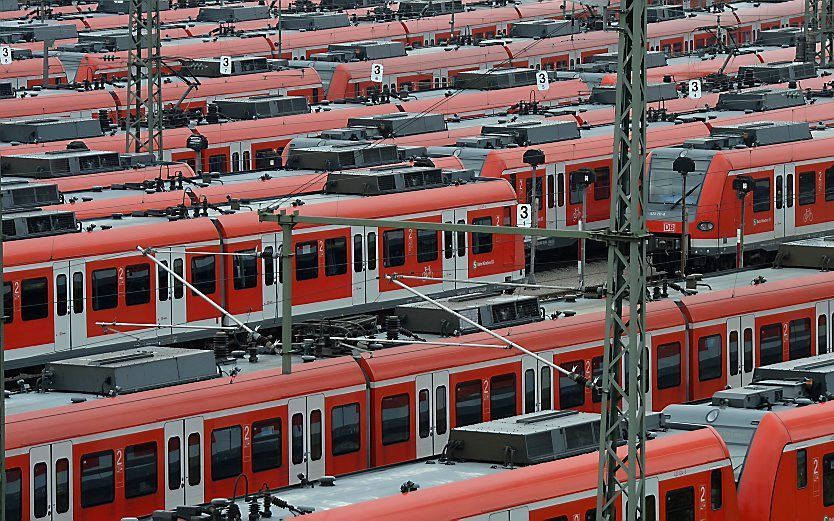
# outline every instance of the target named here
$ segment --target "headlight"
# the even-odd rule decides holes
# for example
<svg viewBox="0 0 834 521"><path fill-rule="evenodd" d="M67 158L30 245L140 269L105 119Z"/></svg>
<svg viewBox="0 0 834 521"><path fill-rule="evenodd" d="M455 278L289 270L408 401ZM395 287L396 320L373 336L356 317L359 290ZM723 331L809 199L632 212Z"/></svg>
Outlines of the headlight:
<svg viewBox="0 0 834 521"><path fill-rule="evenodd" d="M704 221L699 223L698 222L697 228L701 231L706 232L710 231L714 229L714 223L709 221Z"/></svg>

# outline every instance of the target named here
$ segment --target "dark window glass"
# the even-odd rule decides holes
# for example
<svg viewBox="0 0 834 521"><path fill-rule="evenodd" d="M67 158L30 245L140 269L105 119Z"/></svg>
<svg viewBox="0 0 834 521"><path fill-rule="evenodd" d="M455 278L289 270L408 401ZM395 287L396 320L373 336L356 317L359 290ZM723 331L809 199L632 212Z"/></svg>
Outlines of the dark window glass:
<svg viewBox="0 0 834 521"><path fill-rule="evenodd" d="M179 490L182 481L181 452L181 442L180 437L176 436L169 439L167 443L167 459L168 489L171 490Z"/></svg>
<svg viewBox="0 0 834 521"><path fill-rule="evenodd" d="M457 384L455 390L455 400L456 426L459 427L480 423L483 421L481 384L481 380L472 380Z"/></svg>
<svg viewBox="0 0 834 521"><path fill-rule="evenodd" d="M48 297L48 282L46 277L40 277L42 278L26 279L21 282L21 317L23 321L42 319L48 317L49 306Z"/></svg>
<svg viewBox="0 0 834 521"><path fill-rule="evenodd" d="M69 467L69 460L66 458L60 458L55 463L55 506L56 512L60 514L68 512L70 507L70 490Z"/></svg>
<svg viewBox="0 0 834 521"><path fill-rule="evenodd" d="M331 419L332 455L336 456L356 452L360 450L360 410L358 402L346 405L334 407L331 413Z"/></svg>
<svg viewBox="0 0 834 521"><path fill-rule="evenodd" d="M760 365L764 366L776 363L783 362L783 356L782 323L774 323L776 324L765 325L760 328Z"/></svg>
<svg viewBox="0 0 834 521"><path fill-rule="evenodd" d="M304 453L304 434L303 415L300 413L295 413L291 419L291 438L292 460L293 464L299 464L303 461Z"/></svg>
<svg viewBox="0 0 834 521"><path fill-rule="evenodd" d="M551 377L551 368L547 366L542 367L540 372L541 386L541 410L550 410L552 406L551 401L552 378Z"/></svg>
<svg viewBox="0 0 834 521"><path fill-rule="evenodd" d="M581 186L577 184L570 183L570 197L569 201L571 205L581 204L583 195L583 190Z"/></svg>
<svg viewBox="0 0 834 521"><path fill-rule="evenodd" d="M325 276L331 276L340 275L347 272L347 252L346 239L343 237L326 239L324 243L325 263Z"/></svg>
<svg viewBox="0 0 834 521"><path fill-rule="evenodd" d="M596 509L594 508L586 511L585 516L585 521L596 521L597 516L596 515Z"/></svg>
<svg viewBox="0 0 834 521"><path fill-rule="evenodd" d="M494 420L514 416L518 414L516 396L516 374L507 374L492 377L490 381L490 401L491 419Z"/></svg>
<svg viewBox="0 0 834 521"><path fill-rule="evenodd" d="M429 262L437 260L439 244L438 239L439 232L428 230L417 230L417 258L418 262Z"/></svg>
<svg viewBox="0 0 834 521"><path fill-rule="evenodd" d="M449 231L444 232L444 258L449 259L453 257L454 253L453 240L453 236L454 238L453 232Z"/></svg>
<svg viewBox="0 0 834 521"><path fill-rule="evenodd" d="M201 292L206 295L213 294L216 290L216 278L215 257L211 255L194 257L191 260L191 266L192 284Z"/></svg>
<svg viewBox="0 0 834 521"><path fill-rule="evenodd" d="M546 196L547 200L547 207L552 209L555 205L555 177L551 174L547 176L546 180L547 192Z"/></svg>
<svg viewBox="0 0 834 521"><path fill-rule="evenodd" d="M594 198L596 201L609 199L610 195L610 169L607 167L595 168L594 194Z"/></svg>
<svg viewBox="0 0 834 521"><path fill-rule="evenodd" d="M114 267L109 269L95 270L92 273L92 289L93 311L116 308L118 304L118 294L117 271Z"/></svg>
<svg viewBox="0 0 834 521"><path fill-rule="evenodd" d="M275 418L252 423L252 471L256 472L279 468L282 462L282 447L281 424L280 418Z"/></svg>
<svg viewBox="0 0 834 521"><path fill-rule="evenodd" d="M33 512L35 518L44 518L47 514L49 501L48 494L48 472L46 463L42 462L35 464L33 471Z"/></svg>
<svg viewBox="0 0 834 521"><path fill-rule="evenodd" d="M731 331L728 342L729 368L729 374L733 376L737 375L739 371L739 336L737 331Z"/></svg>
<svg viewBox="0 0 834 521"><path fill-rule="evenodd" d="M208 164L209 172L213 172L226 173L228 164L227 156L224 154L215 155L209 156Z"/></svg>
<svg viewBox="0 0 834 521"><path fill-rule="evenodd" d="M6 470L5 513L6 521L22 521L22 471L18 468Z"/></svg>
<svg viewBox="0 0 834 521"><path fill-rule="evenodd" d="M275 282L275 267L274 248L270 246L264 248L263 252L264 262L264 280L266 286L272 286Z"/></svg>
<svg viewBox="0 0 834 521"><path fill-rule="evenodd" d="M240 426L229 427L213 430L211 434L211 476L213 481L234 477L239 475L242 471L242 430Z"/></svg>
<svg viewBox="0 0 834 521"><path fill-rule="evenodd" d="M296 280L300 281L314 279L318 277L318 246L317 241L310 241L296 244L295 250L296 262Z"/></svg>
<svg viewBox="0 0 834 521"><path fill-rule="evenodd" d="M694 507L694 487L687 487L680 489L674 490L667 492L665 497L666 503L666 521L694 521L695 508Z"/></svg>
<svg viewBox="0 0 834 521"><path fill-rule="evenodd" d="M77 314L83 313L84 309L84 293L83 272L76 272L73 274L72 285L72 290L73 312Z"/></svg>
<svg viewBox="0 0 834 521"><path fill-rule="evenodd" d="M762 212L770 211L771 207L771 194L770 187L771 183L770 179L758 179L754 181L753 200L753 211L757 213Z"/></svg>
<svg viewBox="0 0 834 521"><path fill-rule="evenodd" d="M715 469L711 471L711 506L712 510L717 510L721 509L723 502L723 483L721 469Z"/></svg>
<svg viewBox="0 0 834 521"><path fill-rule="evenodd" d="M826 507L834 505L834 453L824 455L823 460L823 502Z"/></svg>
<svg viewBox="0 0 834 521"><path fill-rule="evenodd" d="M436 425L436 432L439 436L445 434L447 430L447 394L445 386L438 386L435 390L435 403Z"/></svg>
<svg viewBox="0 0 834 521"><path fill-rule="evenodd" d="M125 270L125 303L129 306L145 304L150 302L151 287L150 280L150 268L149 264L134 265L127 266Z"/></svg>
<svg viewBox="0 0 834 521"><path fill-rule="evenodd" d="M559 381L559 409L566 409L584 405L585 401L585 397L584 386L572 380L560 372ZM561 367L571 372L581 373L584 367L584 361L578 360L561 364Z"/></svg>
<svg viewBox="0 0 834 521"><path fill-rule="evenodd" d="M382 430L382 440L383 446L406 441L410 438L410 407L408 393L383 398L381 406Z"/></svg>
<svg viewBox="0 0 834 521"><path fill-rule="evenodd" d="M354 272L358 273L362 271L363 267L363 238L362 234L355 234L353 240L353 266Z"/></svg>
<svg viewBox="0 0 834 521"><path fill-rule="evenodd" d="M3 282L3 309L4 323L8 324L13 322L14 314L12 283L10 282Z"/></svg>
<svg viewBox="0 0 834 521"><path fill-rule="evenodd" d="M705 337L701 337L698 342L698 363L699 381L705 381L721 377L722 373L722 346L721 335L713 335Z"/></svg>
<svg viewBox="0 0 834 521"><path fill-rule="evenodd" d="M310 459L313 461L317 461L321 459L323 448L322 415L321 410L316 409L310 412Z"/></svg>
<svg viewBox="0 0 834 521"><path fill-rule="evenodd" d="M257 268L258 260L253 249L248 249L234 252L238 254L233 257L233 286L235 290L255 288L258 286L258 272Z"/></svg>
<svg viewBox="0 0 834 521"><path fill-rule="evenodd" d="M543 207L542 178L540 177L536 177L535 183L537 206L538 204L538 210L541 211ZM526 181L526 202L532 205L533 203L533 183L532 178Z"/></svg>
<svg viewBox="0 0 834 521"><path fill-rule="evenodd" d="M158 301L167 301L169 297L169 276L168 271L159 266L157 271L158 281ZM168 266L168 261L161 261L164 266Z"/></svg>
<svg viewBox="0 0 834 521"><path fill-rule="evenodd" d="M644 517L645 521L657 521L657 514L656 497L653 495L646 495L646 514Z"/></svg>
<svg viewBox="0 0 834 521"><path fill-rule="evenodd" d="M559 207L563 207L565 202L565 176L563 172L559 172L557 175L558 180L557 185L558 186L557 191L557 203Z"/></svg>
<svg viewBox="0 0 834 521"><path fill-rule="evenodd" d="M798 174L798 203L800 206L805 205L814 204L816 197L816 172L805 172Z"/></svg>
<svg viewBox="0 0 834 521"><path fill-rule="evenodd" d="M472 248L472 253L477 254L482 254L491 252L493 248L493 241L492 234L488 233L472 233L472 239L473 243ZM473 219L472 225L493 226L492 217L482 217L480 218Z"/></svg>
<svg viewBox="0 0 834 521"><path fill-rule="evenodd" d="M753 346L753 334L752 329L748 328L744 330L743 338L744 370L745 373L749 373L753 368L754 349Z"/></svg>
<svg viewBox="0 0 834 521"><path fill-rule="evenodd" d="M811 356L811 323L810 318L791 320L789 327L789 355L791 360L794 360Z"/></svg>
<svg viewBox="0 0 834 521"><path fill-rule="evenodd" d="M114 456L113 451L106 451L84 455L80 458L80 484L81 506L87 508L112 502L114 498Z"/></svg>
<svg viewBox="0 0 834 521"><path fill-rule="evenodd" d="M467 244L466 241L466 232L457 232L457 253L458 257L462 257L466 255ZM465 224L465 220L458 220L457 223L460 224Z"/></svg>
<svg viewBox="0 0 834 521"><path fill-rule="evenodd" d="M825 170L825 200L830 201L834 200L834 165Z"/></svg>
<svg viewBox="0 0 834 521"><path fill-rule="evenodd" d="M535 369L526 369L524 375L524 414L535 412L535 394L536 390L535 385Z"/></svg>
<svg viewBox="0 0 834 521"><path fill-rule="evenodd" d="M601 381L602 377L602 373L603 359L601 356L596 357L592 358L592 378L596 381ZM601 403L601 394L595 386L592 390L592 403Z"/></svg>
<svg viewBox="0 0 834 521"><path fill-rule="evenodd" d="M429 389L421 389L418 394L418 434L421 439L429 437L430 432L430 414L429 393Z"/></svg>
<svg viewBox="0 0 834 521"><path fill-rule="evenodd" d="M375 232L369 232L367 236L367 250L368 262L367 269L371 271L376 270L377 255L376 234Z"/></svg>
<svg viewBox="0 0 834 521"><path fill-rule="evenodd" d="M797 462L796 473L797 471L797 489L804 489L807 485L807 449L801 449L796 452Z"/></svg>
<svg viewBox="0 0 834 521"><path fill-rule="evenodd" d="M817 330L818 344L818 354L823 354L827 353L827 320L826 315L820 315L818 318Z"/></svg>
<svg viewBox="0 0 834 521"><path fill-rule="evenodd" d="M183 297L184 293L184 283L174 277L174 298L179 299ZM183 278L184 278L184 263L182 259L174 259L173 265L174 273Z"/></svg>
<svg viewBox="0 0 834 521"><path fill-rule="evenodd" d="M665 389L679 386L681 382L681 347L679 341L658 346L657 351L657 383L658 389Z"/></svg>
<svg viewBox="0 0 834 521"><path fill-rule="evenodd" d="M59 316L65 316L68 311L68 285L67 276L64 274L59 274L56 278L56 314Z"/></svg>
<svg viewBox="0 0 834 521"><path fill-rule="evenodd" d="M405 235L403 229L396 229L383 232L383 247L384 267L402 266L405 262Z"/></svg>
<svg viewBox="0 0 834 521"><path fill-rule="evenodd" d="M155 442L153 442L125 447L125 498L131 498L154 494L157 490L157 446Z"/></svg>
<svg viewBox="0 0 834 521"><path fill-rule="evenodd" d="M190 486L195 486L200 484L201 480L201 450L200 433L191 433L188 437L188 481Z"/></svg>
<svg viewBox="0 0 834 521"><path fill-rule="evenodd" d="M783 189L782 176L780 175L775 177L775 203L776 209L782 209L783 205ZM787 186L787 207L793 207L793 176L788 173L786 182Z"/></svg>

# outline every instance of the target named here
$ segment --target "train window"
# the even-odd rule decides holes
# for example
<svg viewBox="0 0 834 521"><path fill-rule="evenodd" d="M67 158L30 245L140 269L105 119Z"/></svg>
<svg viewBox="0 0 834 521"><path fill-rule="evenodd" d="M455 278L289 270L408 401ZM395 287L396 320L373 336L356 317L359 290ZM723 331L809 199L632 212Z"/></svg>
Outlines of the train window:
<svg viewBox="0 0 834 521"><path fill-rule="evenodd" d="M251 155L249 151L244 151L242 154L242 160L241 169L244 170L249 170L250 168L251 159Z"/></svg>
<svg viewBox="0 0 834 521"><path fill-rule="evenodd" d="M585 521L596 521L596 514L597 510L594 508L586 511L585 516Z"/></svg>
<svg viewBox="0 0 834 521"><path fill-rule="evenodd" d="M477 254L483 254L491 252L493 248L493 241L492 234L488 233L472 233L472 253ZM492 217L473 218L472 225L489 226L493 226Z"/></svg>
<svg viewBox="0 0 834 521"><path fill-rule="evenodd" d="M665 389L679 386L681 382L681 347L679 341L658 346L657 351L657 385L658 389Z"/></svg>
<svg viewBox="0 0 834 521"><path fill-rule="evenodd" d="M557 204L559 207L563 207L565 202L565 177L563 172L559 172L557 175Z"/></svg>
<svg viewBox="0 0 834 521"><path fill-rule="evenodd" d="M168 489L170 490L178 490L182 481L181 462L181 442L180 437L176 436L168 439L167 446L167 459Z"/></svg>
<svg viewBox="0 0 834 521"><path fill-rule="evenodd" d="M145 304L150 302L150 266L146 262L145 264L133 265L127 266L125 270L125 303L129 306Z"/></svg>
<svg viewBox="0 0 834 521"><path fill-rule="evenodd" d="M113 268L108 269L96 270L92 272L92 290L93 310L111 309L117 307L118 303L117 269Z"/></svg>
<svg viewBox="0 0 834 521"><path fill-rule="evenodd" d="M546 182L547 192L546 196L547 200L547 207L552 209L555 205L555 179L553 174L548 174L546 177Z"/></svg>
<svg viewBox="0 0 834 521"><path fill-rule="evenodd" d="M610 168L608 167L595 168L594 195L594 199L598 201L601 200L605 200L609 199L611 190L610 185Z"/></svg>
<svg viewBox="0 0 834 521"><path fill-rule="evenodd" d="M400 266L405 264L405 233L403 229L396 229L383 232L383 249L384 267Z"/></svg>
<svg viewBox="0 0 834 521"><path fill-rule="evenodd" d="M35 518L41 518L46 517L49 503L48 492L48 475L46 463L41 462L34 465L32 481L33 481L33 513Z"/></svg>
<svg viewBox="0 0 834 521"><path fill-rule="evenodd" d="M812 171L813 172L804 172L798 174L798 203L800 206L814 204L816 199L816 173Z"/></svg>
<svg viewBox="0 0 834 521"><path fill-rule="evenodd" d="M362 271L363 263L363 238L362 234L355 234L353 240L353 266L354 272L359 273Z"/></svg>
<svg viewBox="0 0 834 521"><path fill-rule="evenodd" d="M603 359L600 355L596 357L593 357L591 361L592 377L595 381L601 381L602 377ZM591 396L593 403L601 403L601 393L598 391L596 385L592 390Z"/></svg>
<svg viewBox="0 0 834 521"><path fill-rule="evenodd" d="M728 345L729 367L729 374L734 376L738 374L739 370L738 360L739 362L739 336L737 331L732 331L729 336Z"/></svg>
<svg viewBox="0 0 834 521"><path fill-rule="evenodd" d="M68 512L70 507L70 497L69 462L68 458L60 458L55 463L55 506L56 512L60 514Z"/></svg>
<svg viewBox="0 0 834 521"><path fill-rule="evenodd" d="M300 413L295 413L291 419L291 440L292 460L293 464L299 464L303 461L304 451L304 434L303 415Z"/></svg>
<svg viewBox="0 0 834 521"><path fill-rule="evenodd" d="M429 262L437 260L439 244L438 239L438 232L429 230L417 230L417 258L418 262Z"/></svg>
<svg viewBox="0 0 834 521"><path fill-rule="evenodd" d="M233 286L235 290L254 288L258 286L257 256L254 249L238 250L233 258Z"/></svg>
<svg viewBox="0 0 834 521"><path fill-rule="evenodd" d="M360 447L360 410L358 402L345 405L334 407L331 412L331 433L332 455L337 456L359 451Z"/></svg>
<svg viewBox="0 0 834 521"><path fill-rule="evenodd" d="M781 362L783 361L782 323L775 323L760 327L760 365L768 365Z"/></svg>
<svg viewBox="0 0 834 521"><path fill-rule="evenodd" d="M238 152L234 152L233 154L232 152L232 171L235 172L239 171L240 167L240 155Z"/></svg>
<svg viewBox="0 0 834 521"><path fill-rule="evenodd" d="M274 249L271 245L263 249L264 267L264 278L265 286L272 286L275 282L275 266Z"/></svg>
<svg viewBox="0 0 834 521"><path fill-rule="evenodd" d="M435 390L435 414L436 432L439 436L445 434L447 430L447 394L445 386L438 386Z"/></svg>
<svg viewBox="0 0 834 521"><path fill-rule="evenodd" d="M321 459L323 448L323 440L322 415L321 410L317 409L310 412L310 459L313 461L317 461Z"/></svg>
<svg viewBox="0 0 834 521"><path fill-rule="evenodd" d="M240 426L231 426L231 427L216 429L211 432L211 476L213 481L224 479L237 476L242 472L242 430Z"/></svg>
<svg viewBox="0 0 834 521"><path fill-rule="evenodd" d="M21 318L25 321L45 318L49 315L48 294L48 285L46 276L41 278L26 279L21 282Z"/></svg>
<svg viewBox="0 0 834 521"><path fill-rule="evenodd" d="M787 174L785 183L787 187L786 194L786 203L788 208L793 206L794 191L793 174ZM776 177L776 208L781 210L783 204L782 175Z"/></svg>
<svg viewBox="0 0 834 521"><path fill-rule="evenodd" d="M466 254L467 243L466 242L466 232L457 232L457 253L458 257L464 257ZM465 220L458 220L457 223L460 224L465 224Z"/></svg>
<svg viewBox="0 0 834 521"><path fill-rule="evenodd" d="M188 437L188 480L190 486L195 486L200 484L202 471L201 468L201 450L200 433L191 433Z"/></svg>
<svg viewBox="0 0 834 521"><path fill-rule="evenodd" d="M175 278L174 279L174 299L181 299L184 294L184 286L183 282ZM173 267L174 273L178 275L179 277L184 278L184 263L182 259L175 259L173 262Z"/></svg>
<svg viewBox="0 0 834 521"><path fill-rule="evenodd" d="M547 410L551 409L551 388L552 386L551 369L548 365L541 368L540 380L541 392L541 410Z"/></svg>
<svg viewBox="0 0 834 521"><path fill-rule="evenodd" d="M152 442L125 447L125 465L124 470L125 478L124 489L126 498L131 498L143 496L155 493L157 489L157 446L156 442Z"/></svg>
<svg viewBox="0 0 834 521"><path fill-rule="evenodd" d="M771 181L765 178L766 179L757 179L754 181L753 200L753 212L757 213L770 211L771 207L771 193L770 189Z"/></svg>
<svg viewBox="0 0 834 521"><path fill-rule="evenodd" d="M666 493L665 499L666 505L666 521L694 521L695 517L694 496L694 487L686 487L680 489L672 490Z"/></svg>
<svg viewBox="0 0 834 521"><path fill-rule="evenodd" d="M224 154L215 155L209 156L208 162L208 166L209 172L214 172L225 173L227 170L227 165L228 163L227 156Z"/></svg>
<svg viewBox="0 0 834 521"><path fill-rule="evenodd" d="M582 201L583 191L581 187L572 183L571 182L570 191L570 198L569 202L573 205L577 204L581 204Z"/></svg>
<svg viewBox="0 0 834 521"><path fill-rule="evenodd" d="M535 369L526 369L524 375L524 414L535 412L535 394L536 390L535 385Z"/></svg>
<svg viewBox="0 0 834 521"><path fill-rule="evenodd" d="M559 374L559 409L565 409L574 407L583 406L585 402L585 397L584 386L578 383L561 373ZM584 361L577 360L561 364L561 367L568 371L582 373L584 366Z"/></svg>
<svg viewBox="0 0 834 521"><path fill-rule="evenodd" d="M309 241L296 244L295 250L296 262L296 280L299 281L314 279L318 277L318 245L317 241Z"/></svg>
<svg viewBox="0 0 834 521"><path fill-rule="evenodd" d="M381 404L382 430L382 441L383 445L388 445L403 442L409 440L410 436L410 407L408 394L400 394L383 398Z"/></svg>
<svg viewBox="0 0 834 521"><path fill-rule="evenodd" d="M824 506L830 506L834 505L834 453L824 455L823 460L823 498Z"/></svg>
<svg viewBox="0 0 834 521"><path fill-rule="evenodd" d="M481 380L472 380L457 384L455 390L455 402L456 426L459 427L480 423L483 421L481 384Z"/></svg>
<svg viewBox="0 0 834 521"><path fill-rule="evenodd" d="M195 288L206 295L214 294L216 290L216 280L215 257L210 255L195 257L191 259L191 267L192 283ZM193 296L197 294L192 291Z"/></svg>
<svg viewBox="0 0 834 521"><path fill-rule="evenodd" d="M68 311L68 287L67 276L64 274L59 274L56 278L56 314L59 316L65 316Z"/></svg>
<svg viewBox="0 0 834 521"><path fill-rule="evenodd" d="M744 330L743 337L744 373L749 373L753 368L753 359L754 355L753 340L753 333L752 329L748 328Z"/></svg>
<svg viewBox="0 0 834 521"><path fill-rule="evenodd" d="M347 245L345 237L329 238L324 241L325 271L325 276L333 276L347 273Z"/></svg>
<svg viewBox="0 0 834 521"><path fill-rule="evenodd" d="M18 468L6 470L6 486L4 507L5 511L5 517L6 521L21 521L22 517L22 471Z"/></svg>
<svg viewBox="0 0 834 521"><path fill-rule="evenodd" d="M160 266L157 271L158 283L158 300L162 302L168 300L169 294L169 276L167 270ZM168 267L168 261L159 261L166 267Z"/></svg>
<svg viewBox="0 0 834 521"><path fill-rule="evenodd" d="M796 452L797 464L796 470L797 476L797 489L804 489L807 485L807 449L801 449Z"/></svg>
<svg viewBox="0 0 834 521"><path fill-rule="evenodd" d="M719 378L722 374L722 344L721 335L710 335L712 336L701 337L698 342L699 381L704 381Z"/></svg>
<svg viewBox="0 0 834 521"><path fill-rule="evenodd" d="M421 439L428 438L430 431L430 420L429 397L429 393L428 389L421 389L418 394L418 434Z"/></svg>
<svg viewBox="0 0 834 521"><path fill-rule="evenodd" d="M712 510L718 510L722 508L723 500L723 483L721 469L715 469L711 471L711 506Z"/></svg>
<svg viewBox="0 0 834 521"><path fill-rule="evenodd" d="M452 258L454 254L453 239L453 232L449 231L444 231L444 258L448 259Z"/></svg>
<svg viewBox="0 0 834 521"><path fill-rule="evenodd" d="M80 502L83 509L112 502L114 498L114 451L104 451L95 453L83 455L80 460Z"/></svg>
<svg viewBox="0 0 834 521"><path fill-rule="evenodd" d="M3 282L3 320L5 324L13 323L14 314L13 301L12 282Z"/></svg>
<svg viewBox="0 0 834 521"><path fill-rule="evenodd" d="M256 422L252 423L252 443L251 447L252 455L252 471L256 472L279 468L282 462L281 423L280 417Z"/></svg>
<svg viewBox="0 0 834 521"><path fill-rule="evenodd" d="M543 206L543 193L542 178L537 176L535 179L536 198L538 202L537 206L538 210L542 210ZM526 182L526 200L531 204L533 204L532 198L533 185L532 178Z"/></svg>
<svg viewBox="0 0 834 521"><path fill-rule="evenodd" d="M811 322L809 318L792 320L789 325L789 359L794 360L811 356Z"/></svg>
<svg viewBox="0 0 834 521"><path fill-rule="evenodd" d="M818 318L817 330L818 354L825 354L827 351L827 320L826 315L820 315Z"/></svg>
<svg viewBox="0 0 834 521"><path fill-rule="evenodd" d="M494 420L514 416L518 414L517 408L516 391L516 375L513 373L503 375L493 376L490 381L490 401L491 419Z"/></svg>
<svg viewBox="0 0 834 521"><path fill-rule="evenodd" d="M825 170L825 200L830 201L834 200L834 164Z"/></svg>
<svg viewBox="0 0 834 521"><path fill-rule="evenodd" d="M74 272L72 280L72 290L73 312L77 314L83 313L84 309L84 295L83 272Z"/></svg>
<svg viewBox="0 0 834 521"><path fill-rule="evenodd" d="M376 270L377 257L376 236L376 232L369 232L367 235L367 254L368 260L367 265L367 269L371 271Z"/></svg>

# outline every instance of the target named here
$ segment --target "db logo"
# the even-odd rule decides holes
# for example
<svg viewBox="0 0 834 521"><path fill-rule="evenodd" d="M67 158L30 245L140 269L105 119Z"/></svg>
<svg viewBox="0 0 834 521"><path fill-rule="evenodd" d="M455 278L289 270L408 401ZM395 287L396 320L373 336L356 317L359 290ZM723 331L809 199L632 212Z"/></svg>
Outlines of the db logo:
<svg viewBox="0 0 834 521"><path fill-rule="evenodd" d="M663 231L666 232L676 232L675 227L676 229L675 223L663 223Z"/></svg>

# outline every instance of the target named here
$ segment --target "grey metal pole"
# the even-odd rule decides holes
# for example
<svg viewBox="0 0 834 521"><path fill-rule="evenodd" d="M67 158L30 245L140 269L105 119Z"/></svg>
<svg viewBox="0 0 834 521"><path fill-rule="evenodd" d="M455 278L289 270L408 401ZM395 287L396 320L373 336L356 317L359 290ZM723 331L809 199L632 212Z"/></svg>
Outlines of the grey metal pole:
<svg viewBox="0 0 834 521"><path fill-rule="evenodd" d="M532 228L538 228L538 211L537 190L536 165L531 166L532 175L531 179L532 187L531 200L530 200L532 208ZM528 284L535 284L535 260L538 237L531 237L530 252L530 268L528 272Z"/></svg>
<svg viewBox="0 0 834 521"><path fill-rule="evenodd" d="M282 291L282 339L281 343L282 363L282 374L291 374L291 362L290 353L292 346L292 329L293 325L292 314L292 298L293 282L292 255L293 251L292 242L292 230L295 224L287 223L281 223L282 235L281 255Z"/></svg>
<svg viewBox="0 0 834 521"><path fill-rule="evenodd" d="M688 225L687 205L686 200L687 196L686 185L687 174L682 174L683 183L682 184L682 204L681 227L681 277L685 278L686 268L688 253Z"/></svg>
<svg viewBox="0 0 834 521"><path fill-rule="evenodd" d="M579 265L578 269L579 273L579 286L580 292L585 292L585 275L586 253L586 243L584 239L580 237L579 242ZM582 232L587 225L587 185L583 185L582 196L582 215L579 228Z"/></svg>
<svg viewBox="0 0 834 521"><path fill-rule="evenodd" d="M746 193L741 196L741 212L739 234L739 247L737 265L738 268L744 268L744 260L743 256L744 252L744 237L745 215L745 205Z"/></svg>
<svg viewBox="0 0 834 521"><path fill-rule="evenodd" d="M279 0L278 5L279 10L278 17L278 47L279 59L282 59L282 2L283 1Z"/></svg>

